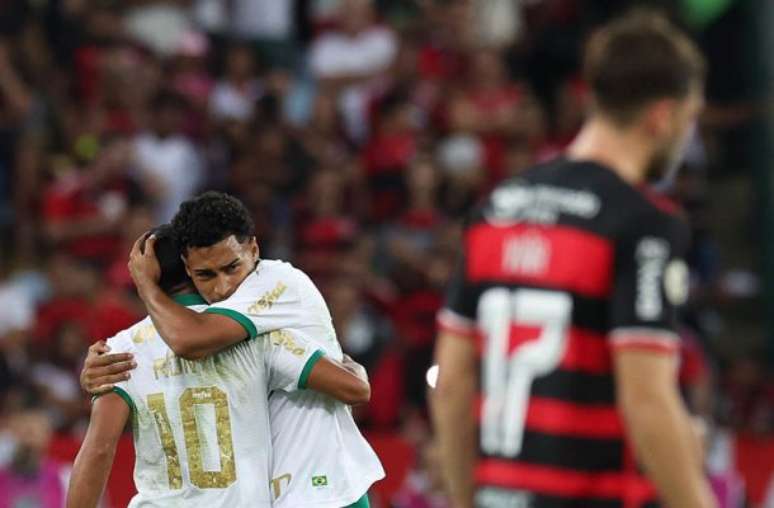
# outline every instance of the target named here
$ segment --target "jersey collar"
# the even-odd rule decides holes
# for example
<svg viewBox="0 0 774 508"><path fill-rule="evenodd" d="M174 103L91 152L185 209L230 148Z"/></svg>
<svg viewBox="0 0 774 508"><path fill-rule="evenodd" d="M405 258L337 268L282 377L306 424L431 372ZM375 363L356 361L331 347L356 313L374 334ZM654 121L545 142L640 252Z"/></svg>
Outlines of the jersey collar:
<svg viewBox="0 0 774 508"><path fill-rule="evenodd" d="M173 296L172 298L175 302L179 304L187 307L197 305L206 305L207 303L200 295L192 293L188 294L182 294Z"/></svg>

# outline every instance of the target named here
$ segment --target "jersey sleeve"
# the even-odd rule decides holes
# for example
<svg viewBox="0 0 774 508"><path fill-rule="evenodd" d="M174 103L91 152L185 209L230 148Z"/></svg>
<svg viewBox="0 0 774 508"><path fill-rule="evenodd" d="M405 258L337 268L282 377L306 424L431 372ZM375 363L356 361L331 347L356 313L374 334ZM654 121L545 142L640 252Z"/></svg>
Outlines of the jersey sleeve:
<svg viewBox="0 0 774 508"><path fill-rule="evenodd" d="M689 272L684 259L688 238L687 227L675 218L661 213L653 212L629 223L629 227L616 242L615 271L610 311L610 339L614 348L635 348L672 353L676 353L680 347L679 335L675 331L677 309L687 300L689 289Z"/></svg>
<svg viewBox="0 0 774 508"><path fill-rule="evenodd" d="M475 287L469 281L467 277L467 258L463 252L458 261L447 290L445 302L437 317L437 322L439 330L465 337L472 338L475 334L476 327L475 322L477 299Z"/></svg>
<svg viewBox="0 0 774 508"><path fill-rule="evenodd" d="M264 344L264 358L268 375L268 388L270 392L276 390L293 391L306 388L309 376L314 366L324 355L323 350L316 349L304 339L285 330L277 330L268 334Z"/></svg>
<svg viewBox="0 0 774 508"><path fill-rule="evenodd" d="M246 338L254 338L269 332L292 327L297 324L303 309L303 305L290 277L283 278L281 274L267 274L259 280L253 273L234 294L224 301L218 302L208 308L204 312L226 316L234 320L244 328Z"/></svg>
<svg viewBox="0 0 774 508"><path fill-rule="evenodd" d="M123 353L135 353L136 349L130 336L128 331L124 330L113 337L108 339L107 342L111 349L110 354ZM115 383L112 391L121 397L129 407L133 415L136 414L136 408L132 394L134 392L132 378ZM99 397L95 396L93 400Z"/></svg>

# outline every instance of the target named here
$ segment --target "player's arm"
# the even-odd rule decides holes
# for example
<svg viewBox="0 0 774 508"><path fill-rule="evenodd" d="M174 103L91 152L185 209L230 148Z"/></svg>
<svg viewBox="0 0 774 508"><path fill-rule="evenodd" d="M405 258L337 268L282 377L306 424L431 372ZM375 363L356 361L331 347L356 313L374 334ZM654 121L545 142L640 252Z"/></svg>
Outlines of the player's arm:
<svg viewBox="0 0 774 508"><path fill-rule="evenodd" d="M92 410L89 426L83 443L74 463L69 485L66 504L66 508L97 508L111 470L117 444L130 414L130 409L124 400L115 393L109 393L95 400Z"/></svg>
<svg viewBox="0 0 774 508"><path fill-rule="evenodd" d="M690 508L707 508L715 506L712 496L705 478L690 417L681 399L677 383L677 355L632 349L621 349L614 352L614 358L618 404L635 451L647 473L656 486L666 505Z"/></svg>
<svg viewBox="0 0 774 508"><path fill-rule="evenodd" d="M473 343L469 338L447 331L440 333L437 340L435 358L439 371L436 388L431 395L431 412L439 448L440 461L443 478L454 508L469 508L473 506L473 471L475 455L475 425L473 411L473 405L476 383L476 355Z"/></svg>
<svg viewBox="0 0 774 508"><path fill-rule="evenodd" d="M243 325L229 317L212 313L198 313L175 302L161 290L155 282L149 281L137 287L142 299L158 333L177 356L191 360L201 359L248 338L252 338Z"/></svg>
<svg viewBox="0 0 774 508"><path fill-rule="evenodd" d="M680 259L687 236L678 223L658 214L637 219L616 243L615 276L611 301L611 316L612 330L609 338L612 350L618 406L637 456L666 505L683 508L710 508L716 505L704 475L697 443L688 413L679 393L677 371L680 338L674 331L676 305L683 303L687 295L687 269Z"/></svg>
<svg viewBox="0 0 774 508"><path fill-rule="evenodd" d="M473 473L477 449L475 420L473 403L477 384L478 360L475 344L476 328L475 324L478 295L474 285L467 278L467 257L462 255L448 289L445 307L438 315L439 334L435 350L435 361L439 368L436 387L430 397L432 419L438 441L442 476L454 508L472 508L474 488Z"/></svg>
<svg viewBox="0 0 774 508"><path fill-rule="evenodd" d="M134 244L128 265L139 294L160 336L176 355L188 359L199 359L210 355L247 338L252 338L243 325L229 317L217 314L195 312L173 301L159 286L160 268L154 251L155 237L151 236L147 238L143 235Z"/></svg>
<svg viewBox="0 0 774 508"><path fill-rule="evenodd" d="M351 362L340 363L324 357L315 363L311 371L306 384L307 388L326 394L346 404L355 405L367 403L370 399L371 392L365 369L357 363Z"/></svg>
<svg viewBox="0 0 774 508"><path fill-rule="evenodd" d="M311 389L328 395L346 404L354 405L368 402L370 398L370 386L363 368L350 360L342 363L325 357L323 351L317 349L304 339L286 330L280 330L269 333L264 342L264 358L268 373L268 391L281 390L289 392L305 389Z"/></svg>

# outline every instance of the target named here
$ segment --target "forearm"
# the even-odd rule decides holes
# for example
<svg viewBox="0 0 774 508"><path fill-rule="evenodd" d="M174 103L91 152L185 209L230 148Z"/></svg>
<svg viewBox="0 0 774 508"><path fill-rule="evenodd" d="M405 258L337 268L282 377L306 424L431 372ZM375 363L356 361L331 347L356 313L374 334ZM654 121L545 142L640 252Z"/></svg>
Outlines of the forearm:
<svg viewBox="0 0 774 508"><path fill-rule="evenodd" d="M476 432L472 409L472 395L459 390L446 390L439 387L433 395L431 408L438 445L443 478L454 508L469 508L473 506L473 494L474 490L473 473L475 457L475 446Z"/></svg>
<svg viewBox="0 0 774 508"><path fill-rule="evenodd" d="M330 360L322 357L315 365L309 377L307 387L330 396L346 404L355 405L367 403L370 399L370 385L367 380L362 377L363 373L355 372L355 369L344 364Z"/></svg>
<svg viewBox="0 0 774 508"><path fill-rule="evenodd" d="M715 505L703 472L696 448L696 438L690 426L688 416L675 393L668 396L633 402L632 407L624 410L630 435L638 456L645 469L667 506L690 508L709 508Z"/></svg>
<svg viewBox="0 0 774 508"><path fill-rule="evenodd" d="M87 446L81 449L76 459L70 479L66 504L66 508L97 508L111 470L115 452L115 445L95 449Z"/></svg>
<svg viewBox="0 0 774 508"><path fill-rule="evenodd" d="M209 355L245 338L245 335L236 335L227 328L212 326L211 321L212 316L195 312L175 302L167 295L161 289L157 284L150 282L144 282L137 285L139 294L159 334L168 346L179 356L190 359L198 359Z"/></svg>

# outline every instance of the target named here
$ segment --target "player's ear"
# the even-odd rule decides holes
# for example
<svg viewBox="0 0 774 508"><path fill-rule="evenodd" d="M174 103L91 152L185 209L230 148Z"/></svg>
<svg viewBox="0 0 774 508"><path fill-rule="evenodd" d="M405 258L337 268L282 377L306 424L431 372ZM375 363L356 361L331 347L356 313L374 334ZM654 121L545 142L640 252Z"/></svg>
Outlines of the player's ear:
<svg viewBox="0 0 774 508"><path fill-rule="evenodd" d="M260 254L260 250L257 244L257 240L255 236L253 236L250 240L250 246L249 244L250 252L252 257L256 262L259 258Z"/></svg>
<svg viewBox="0 0 774 508"><path fill-rule="evenodd" d="M678 104L676 100L669 98L655 100L649 107L645 116L645 124L649 133L656 136L661 137L666 133L671 133L678 109Z"/></svg>

